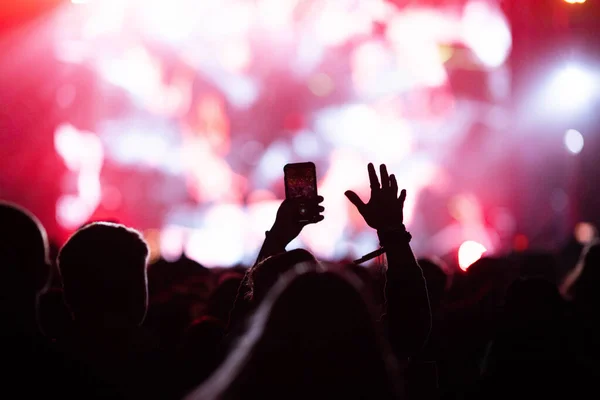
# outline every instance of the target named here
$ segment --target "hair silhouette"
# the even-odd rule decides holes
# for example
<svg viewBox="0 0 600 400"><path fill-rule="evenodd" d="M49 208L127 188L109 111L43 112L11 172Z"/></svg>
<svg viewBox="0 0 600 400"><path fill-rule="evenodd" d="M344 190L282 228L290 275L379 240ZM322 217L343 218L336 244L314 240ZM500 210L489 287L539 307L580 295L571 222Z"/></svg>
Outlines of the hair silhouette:
<svg viewBox="0 0 600 400"><path fill-rule="evenodd" d="M80 229L68 240L59 253L58 264L63 283L65 299L70 308L75 320L93 321L103 323L106 318L119 320L124 323L141 324L146 313L148 301L146 264L148 255L148 247L138 232L121 225L111 223L95 222Z"/></svg>
<svg viewBox="0 0 600 400"><path fill-rule="evenodd" d="M37 218L27 210L13 204L0 201L0 264L6 283L11 282L2 288L0 295L4 294L24 291L29 294L33 292L37 293L44 289L48 281L50 271L49 266L49 246L45 230Z"/></svg>
<svg viewBox="0 0 600 400"><path fill-rule="evenodd" d="M49 281L50 271L48 256L48 243L45 230L36 217L28 211L11 203L0 202L0 270L2 274L3 284L0 293L0 303L6 328L18 331L24 330L35 335L38 331L36 316L37 301L39 294L45 290Z"/></svg>
<svg viewBox="0 0 600 400"><path fill-rule="evenodd" d="M248 330L224 363L204 386L191 395L189 399L278 398L396 398L401 391L396 387L400 376L396 375L395 362L375 324L371 309L359 290L360 282L355 276L341 275L337 273L316 271L310 264L300 264L279 281L263 302L257 311Z"/></svg>
<svg viewBox="0 0 600 400"><path fill-rule="evenodd" d="M262 261L254 266L249 270L246 282L248 286L248 297L257 303L262 300L273 286L277 283L278 279L287 272L293 269L296 264L305 262L312 263L317 263L317 261L311 253L303 249L295 249L288 252L278 254L270 257Z"/></svg>

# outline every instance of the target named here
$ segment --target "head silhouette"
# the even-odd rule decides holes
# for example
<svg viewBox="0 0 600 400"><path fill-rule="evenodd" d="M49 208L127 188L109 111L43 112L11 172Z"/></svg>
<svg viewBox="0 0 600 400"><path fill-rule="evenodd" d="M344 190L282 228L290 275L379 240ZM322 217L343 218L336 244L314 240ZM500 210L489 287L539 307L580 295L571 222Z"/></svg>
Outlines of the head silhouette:
<svg viewBox="0 0 600 400"><path fill-rule="evenodd" d="M563 312L563 301L558 290L554 284L542 278L521 278L512 283L507 291L504 312L505 316L504 321L508 329L512 329L517 335L524 336L529 332L548 332L553 333Z"/></svg>
<svg viewBox="0 0 600 400"><path fill-rule="evenodd" d="M216 287L208 300L207 307L207 314L218 319L227 324L229 320L229 315L237 297L238 290L244 279L244 275L236 272L227 272L220 277Z"/></svg>
<svg viewBox="0 0 600 400"><path fill-rule="evenodd" d="M7 327L15 331L37 334L40 330L37 321L37 305L38 297L48 285L50 270L48 259L48 243L45 230L35 216L26 210L10 203L0 202L0 272L2 279L2 285L0 289L0 308ZM11 321L6 321L9 317Z"/></svg>
<svg viewBox="0 0 600 400"><path fill-rule="evenodd" d="M294 250L269 257L251 268L248 272L246 283L248 286L248 293L250 300L255 303L259 302L265 297L268 292L277 282L279 278L287 272L293 269L296 264L305 262L317 265L318 263L314 256L309 252L303 249L294 249Z"/></svg>
<svg viewBox="0 0 600 400"><path fill-rule="evenodd" d="M360 281L354 276L341 275L337 273L316 271L310 264L301 264L281 279L263 301L257 311L246 334L242 337L238 346L202 389L192 394L190 398L353 398L394 398L398 393L395 384L399 378L395 373L393 360L374 322L371 309L359 289Z"/></svg>
<svg viewBox="0 0 600 400"><path fill-rule="evenodd" d="M24 295L30 297L42 291L47 284L50 271L48 257L49 248L45 230L36 217L26 210L10 203L0 202L0 269L5 283L0 292L4 295Z"/></svg>
<svg viewBox="0 0 600 400"><path fill-rule="evenodd" d="M69 306L75 320L90 323L105 323L109 321L139 325L145 317L148 302L146 265L148 254L148 247L138 232L125 226L111 223L96 222L81 228L68 240L59 253L58 263L63 285L65 300Z"/></svg>

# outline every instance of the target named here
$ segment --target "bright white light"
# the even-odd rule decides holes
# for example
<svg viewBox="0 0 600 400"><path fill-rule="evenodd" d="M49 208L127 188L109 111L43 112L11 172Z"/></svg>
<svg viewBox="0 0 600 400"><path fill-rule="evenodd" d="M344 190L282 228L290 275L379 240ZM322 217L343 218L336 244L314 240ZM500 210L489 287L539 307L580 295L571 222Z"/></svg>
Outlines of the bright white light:
<svg viewBox="0 0 600 400"><path fill-rule="evenodd" d="M138 47L127 50L122 58L117 58L102 60L98 67L101 74L107 81L113 84L124 88L142 100L147 99L159 94L159 90L161 81L161 66L158 60L154 58L143 47Z"/></svg>
<svg viewBox="0 0 600 400"><path fill-rule="evenodd" d="M221 52L219 55L219 59L223 67L227 70L235 73L242 72L248 68L252 59L252 54L251 49L247 41L243 40L236 40L226 44L221 48Z"/></svg>
<svg viewBox="0 0 600 400"><path fill-rule="evenodd" d="M299 156L307 159L311 159L318 156L323 152L323 148L320 145L318 140L315 134L309 131L303 131L294 136L293 141L293 146L295 151Z"/></svg>
<svg viewBox="0 0 600 400"><path fill-rule="evenodd" d="M260 180L266 183L271 182L276 179L282 178L283 172L283 166L289 162L291 162L292 156L291 151L285 143L281 142L274 142L266 151L259 163L258 171Z"/></svg>
<svg viewBox="0 0 600 400"><path fill-rule="evenodd" d="M329 2L323 2L319 13L317 14L312 28L316 39L325 46L332 46L340 45L353 36L364 34L368 34L372 28L372 22L368 16L359 12L353 13L347 11L347 2L341 1L333 1Z"/></svg>
<svg viewBox="0 0 600 400"><path fill-rule="evenodd" d="M95 133L81 131L69 124L63 124L56 129L54 140L55 149L62 158L66 166L76 174L77 184L77 195L66 195L61 197L57 203L56 216L58 223L62 226L70 229L75 228L87 221L93 214L100 202L101 196L100 173L104 158L104 152L101 141Z"/></svg>
<svg viewBox="0 0 600 400"><path fill-rule="evenodd" d="M289 28L291 25L293 13L299 1L297 0L288 0L284 1L280 0L261 0L257 5L259 17L260 21L264 27L273 31L281 30L287 27Z"/></svg>
<svg viewBox="0 0 600 400"><path fill-rule="evenodd" d="M244 238L247 218L244 210L235 205L219 205L210 209L204 216L203 228L192 230L185 246L185 254L190 258L208 267L217 266L231 266L243 258L245 253L245 248Z"/></svg>
<svg viewBox="0 0 600 400"><path fill-rule="evenodd" d="M338 146L343 146L357 149L370 154L371 159L375 157L382 160L399 159L408 154L412 148L412 135L405 122L393 115L387 115L366 104L352 104L343 107L327 109L319 113L315 121L316 125L316 131ZM365 135L365 132L370 132L370 135Z"/></svg>
<svg viewBox="0 0 600 400"><path fill-rule="evenodd" d="M162 229L160 233L160 251L163 258L168 261L175 261L180 258L183 252L186 236L186 228L172 225L173 226L168 226Z"/></svg>
<svg viewBox="0 0 600 400"><path fill-rule="evenodd" d="M477 242L473 241L466 241L459 246L458 255L458 259L460 268L465 271L474 263L482 257L482 256L487 250L483 245Z"/></svg>
<svg viewBox="0 0 600 400"><path fill-rule="evenodd" d="M512 42L510 30L508 23L502 12L487 2L475 1L467 4L465 8L463 20L463 35L465 41L471 48L483 64L491 68L495 68L501 66L506 60L509 54L511 48Z"/></svg>
<svg viewBox="0 0 600 400"><path fill-rule="evenodd" d="M570 129L566 131L564 138L564 143L568 151L574 154L579 154L582 150L584 146L584 138L582 134L578 131L573 129Z"/></svg>
<svg viewBox="0 0 600 400"><path fill-rule="evenodd" d="M151 33L157 38L171 42L175 42L187 38L192 32L197 22L195 14L189 10L192 5L189 1L176 0L178 1L151 0L147 0L140 3L138 8L144 28Z"/></svg>
<svg viewBox="0 0 600 400"><path fill-rule="evenodd" d="M560 110L575 110L585 105L591 99L595 92L597 83L595 77L588 71L577 65L569 65L558 72L553 79L549 96L549 100L555 104Z"/></svg>
<svg viewBox="0 0 600 400"><path fill-rule="evenodd" d="M63 227L70 229L76 229L84 223L90 215L86 206L83 201L76 196L72 195L66 195L59 198L56 205L56 218L58 223Z"/></svg>

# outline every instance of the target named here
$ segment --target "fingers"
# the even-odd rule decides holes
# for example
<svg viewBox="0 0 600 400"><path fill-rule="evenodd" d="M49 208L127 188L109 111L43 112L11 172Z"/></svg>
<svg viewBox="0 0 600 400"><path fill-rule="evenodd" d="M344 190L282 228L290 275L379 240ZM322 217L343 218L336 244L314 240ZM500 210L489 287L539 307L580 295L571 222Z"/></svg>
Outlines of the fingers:
<svg viewBox="0 0 600 400"><path fill-rule="evenodd" d="M381 163L380 168L381 184L381 188L385 189L389 189L390 187L390 182L386 165Z"/></svg>
<svg viewBox="0 0 600 400"><path fill-rule="evenodd" d="M312 224L320 222L324 220L324 216L322 215L317 215L314 220L306 222L304 222L302 226L305 226L309 224Z"/></svg>
<svg viewBox="0 0 600 400"><path fill-rule="evenodd" d="M345 192L345 194L348 199L351 203L355 205L359 212L361 212L365 206L365 204L355 192L349 190Z"/></svg>
<svg viewBox="0 0 600 400"><path fill-rule="evenodd" d="M319 213L324 212L325 208L323 206L319 206L318 209L318 211Z"/></svg>
<svg viewBox="0 0 600 400"><path fill-rule="evenodd" d="M372 190L380 189L380 185L379 180L376 173L374 165L370 162L368 165L368 170L369 176L370 186Z"/></svg>
<svg viewBox="0 0 600 400"><path fill-rule="evenodd" d="M317 203L322 203L324 201L324 197L322 196L318 196L317 199Z"/></svg>
<svg viewBox="0 0 600 400"><path fill-rule="evenodd" d="M404 207L404 205L406 198L406 190L404 189L402 189L400 196L398 200L399 202L401 207Z"/></svg>
<svg viewBox="0 0 600 400"><path fill-rule="evenodd" d="M394 174L391 174L390 177L390 189L393 194L393 195L395 199L398 195L398 186L396 178Z"/></svg>

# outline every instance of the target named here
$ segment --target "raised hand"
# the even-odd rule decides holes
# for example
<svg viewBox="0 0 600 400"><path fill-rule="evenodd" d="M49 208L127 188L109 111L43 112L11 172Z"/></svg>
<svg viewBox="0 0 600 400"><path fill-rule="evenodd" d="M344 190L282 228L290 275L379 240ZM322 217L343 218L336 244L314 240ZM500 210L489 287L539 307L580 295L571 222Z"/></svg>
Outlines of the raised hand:
<svg viewBox="0 0 600 400"><path fill-rule="evenodd" d="M293 200L287 199L282 202L277 213L276 219L269 233L279 243L284 247L297 237L305 226L312 223L316 223L321 221L325 218L319 214L315 221L309 222L298 222L298 206ZM322 196L317 196L317 204L322 203L324 199ZM320 213L324 211L324 207L318 205L318 212Z"/></svg>
<svg viewBox="0 0 600 400"><path fill-rule="evenodd" d="M363 217L366 223L372 228L377 230L400 229L403 227L403 209L406 196L406 190L402 190L398 197L398 185L394 174L389 175L385 164L381 164L380 169L381 183L379 180L373 164L369 162L368 169L371 191L371 195L369 201L365 204L356 193L350 190L345 192L346 197L352 202Z"/></svg>

